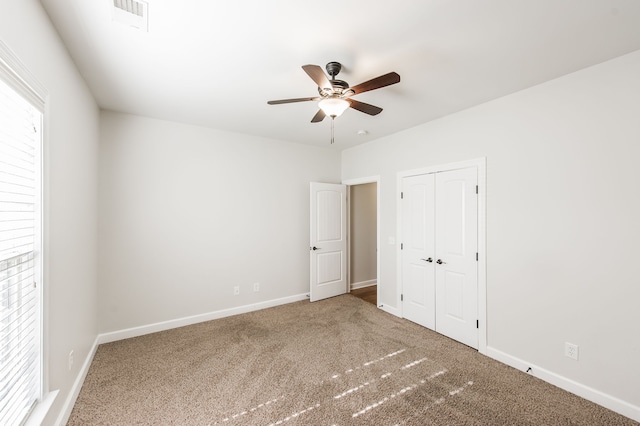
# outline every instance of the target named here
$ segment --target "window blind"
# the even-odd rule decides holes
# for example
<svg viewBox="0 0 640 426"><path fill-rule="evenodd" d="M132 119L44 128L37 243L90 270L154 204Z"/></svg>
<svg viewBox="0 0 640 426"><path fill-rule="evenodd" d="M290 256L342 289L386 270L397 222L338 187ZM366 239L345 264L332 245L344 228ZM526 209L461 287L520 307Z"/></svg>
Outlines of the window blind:
<svg viewBox="0 0 640 426"><path fill-rule="evenodd" d="M42 113L20 93L6 83L0 73L0 425L21 424L41 396L40 290L36 288L37 255L39 224L39 190L40 162L39 157L42 120Z"/></svg>

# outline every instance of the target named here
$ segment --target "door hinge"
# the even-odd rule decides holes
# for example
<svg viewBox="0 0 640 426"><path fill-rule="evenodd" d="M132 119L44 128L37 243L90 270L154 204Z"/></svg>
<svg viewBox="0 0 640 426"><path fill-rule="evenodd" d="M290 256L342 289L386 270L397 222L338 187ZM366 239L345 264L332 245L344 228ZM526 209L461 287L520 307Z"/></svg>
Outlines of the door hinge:
<svg viewBox="0 0 640 426"><path fill-rule="evenodd" d="M401 243L401 250L403 250L403 243Z"/></svg>
<svg viewBox="0 0 640 426"><path fill-rule="evenodd" d="M480 260L478 258L478 252L476 252L476 261Z"/></svg>
<svg viewBox="0 0 640 426"><path fill-rule="evenodd" d="M401 301L403 301L403 294L401 294Z"/></svg>
<svg viewBox="0 0 640 426"><path fill-rule="evenodd" d="M479 192L479 188L477 184L476 186L476 194L480 193Z"/></svg>
<svg viewBox="0 0 640 426"><path fill-rule="evenodd" d="M476 323L476 328L479 329L479 320L477 320Z"/></svg>
<svg viewBox="0 0 640 426"><path fill-rule="evenodd" d="M401 199L403 199L403 192L401 192Z"/></svg>

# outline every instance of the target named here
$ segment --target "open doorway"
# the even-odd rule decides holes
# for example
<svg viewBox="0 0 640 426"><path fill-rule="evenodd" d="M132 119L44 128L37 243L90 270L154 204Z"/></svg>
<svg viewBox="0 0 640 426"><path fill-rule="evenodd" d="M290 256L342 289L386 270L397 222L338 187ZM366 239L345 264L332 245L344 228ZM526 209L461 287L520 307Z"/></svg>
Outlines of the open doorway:
<svg viewBox="0 0 640 426"><path fill-rule="evenodd" d="M378 237L377 232L378 214L377 210L378 200L378 182L369 182L349 186L349 290L351 294L377 306L378 296L378 258L377 254L378 248Z"/></svg>

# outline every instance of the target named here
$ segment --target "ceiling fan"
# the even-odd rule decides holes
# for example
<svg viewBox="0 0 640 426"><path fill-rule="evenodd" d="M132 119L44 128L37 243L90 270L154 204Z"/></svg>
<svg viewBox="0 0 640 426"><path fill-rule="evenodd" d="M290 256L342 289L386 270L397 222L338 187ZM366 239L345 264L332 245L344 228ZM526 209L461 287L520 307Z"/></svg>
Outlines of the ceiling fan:
<svg viewBox="0 0 640 426"><path fill-rule="evenodd" d="M303 65L303 69L318 86L319 96L304 98L299 98L267 101L269 105L311 101L318 101L319 110L312 119L312 123L321 122L327 115L334 119L339 116L349 107L373 116L381 112L382 108L352 99L351 96L391 85L400 82L400 76L394 71L367 81L352 87L345 81L336 79L342 67L339 62L329 62L325 67L331 79L327 78L321 67L316 65Z"/></svg>

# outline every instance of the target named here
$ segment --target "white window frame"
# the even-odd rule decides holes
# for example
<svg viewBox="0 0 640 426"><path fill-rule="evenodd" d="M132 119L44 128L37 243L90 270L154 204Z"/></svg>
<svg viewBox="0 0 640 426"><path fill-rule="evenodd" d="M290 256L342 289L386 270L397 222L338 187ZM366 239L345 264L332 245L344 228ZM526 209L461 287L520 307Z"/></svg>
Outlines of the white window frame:
<svg viewBox="0 0 640 426"><path fill-rule="evenodd" d="M43 422L57 395L58 391L50 391L49 387L48 354L48 329L47 325L48 301L48 292L46 288L47 267L46 258L47 232L45 226L47 222L48 210L46 203L47 198L46 173L45 160L46 156L45 149L48 131L48 92L45 88L22 63L6 44L0 40L0 79L15 90L42 112L42 121L39 154L39 167L35 168L39 179L40 190L36 202L36 215L40 217L36 222L36 243L33 250L40 257L35 274L40 302L39 310L40 360L40 396L36 405L24 425L39 425Z"/></svg>

